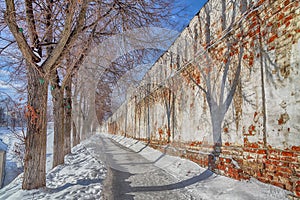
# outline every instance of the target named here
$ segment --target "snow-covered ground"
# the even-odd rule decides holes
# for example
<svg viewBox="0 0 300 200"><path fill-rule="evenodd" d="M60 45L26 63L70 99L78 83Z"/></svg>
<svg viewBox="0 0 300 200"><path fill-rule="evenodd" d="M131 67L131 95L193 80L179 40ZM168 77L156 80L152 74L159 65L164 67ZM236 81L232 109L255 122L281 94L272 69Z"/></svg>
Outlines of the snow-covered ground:
<svg viewBox="0 0 300 200"><path fill-rule="evenodd" d="M65 157L65 164L58 166L51 170L52 166L53 152L53 123L48 123L47 142L47 159L46 163L47 177L47 184L46 188L37 190L25 191L21 189L22 181L22 174L23 168L13 151L14 144L18 141L8 128L0 128L0 138L7 146L7 157L5 169L6 173L4 184L6 186L0 190L0 200L16 200L23 199L21 200L44 199L100 199L100 195L102 190L102 180L105 178L106 170L103 164L95 159L89 154L87 149L83 145L79 145L73 148L71 153Z"/></svg>
<svg viewBox="0 0 300 200"><path fill-rule="evenodd" d="M5 169L4 186L8 184L14 180L17 176L23 172L23 167L20 161L14 152L14 147L15 143L19 143L20 142L12 132L12 131L5 127L0 127L0 139L1 139L3 143L7 145L6 162ZM53 143L53 123L48 123L47 132L47 161L46 168L47 172L51 169L52 165ZM21 132L22 128L16 128L16 132Z"/></svg>
<svg viewBox="0 0 300 200"><path fill-rule="evenodd" d="M143 142L121 136L105 134L105 136L111 138L120 144L136 152L144 157L148 160L154 163L154 165L164 170L177 179L179 183L185 184L190 193L197 199L214 200L214 199L227 200L250 200L254 199L265 200L281 200L288 199L288 195L292 193L275 186L263 183L255 179L251 179L247 181L240 181L228 178L228 177L218 175L208 170L203 168L191 161L177 157L166 155L149 147Z"/></svg>
<svg viewBox="0 0 300 200"><path fill-rule="evenodd" d="M29 191L25 191L21 190L22 180L22 173L23 169L21 164L16 156L13 152L14 143L19 141L9 129L2 127L0 129L0 138L7 146L7 157L5 170L6 172L4 183L5 187L0 190L0 200L9 200L56 199L99 199L102 186L102 181L106 174L106 170L103 164L92 157L83 145L79 145L73 148L71 153L65 157L65 165L61 165L51 170L52 166L53 150L53 124L48 122L47 133L47 158L46 162L47 178L47 185L44 189Z"/></svg>
<svg viewBox="0 0 300 200"><path fill-rule="evenodd" d="M106 173L106 169L102 163L93 158L85 147L80 144L73 148L71 153L65 157L65 164L56 167L47 173L47 184L46 188L36 190L26 191L21 189L22 179L22 173L12 182L4 188L0 190L0 200L23 200L64 199L72 199L81 200L86 199L90 200L95 199L100 199L102 188L102 181L104 180Z"/></svg>
<svg viewBox="0 0 300 200"><path fill-rule="evenodd" d="M177 185L190 193L191 199L203 199L212 200L216 199L229 200L250 200L254 199L267 200L281 200L288 199L289 192L274 186L262 183L254 179L247 181L239 181L215 174L208 170L201 167L195 163L188 160L166 155L147 146L145 143L124 137L104 134L94 136L73 148L71 153L65 157L65 164L58 166L47 173L47 187L42 189L29 191L21 190L22 174L17 177L12 183L0 190L0 200L10 200L53 199L102 199L101 195L105 192L103 180L106 178L107 172L106 167L102 161L111 166L107 166L113 168L114 166L108 163L121 163L122 166L132 166L131 169L135 169L135 173L127 173L132 175L125 181L136 191L128 191L131 195L132 199L162 199L155 191L159 191L164 188L171 190L173 185ZM163 170L172 177L175 182L168 187L159 181L156 186L149 187L157 195L149 196L147 179L152 179L145 177L140 180L134 180L144 175L136 176L138 174L144 174L151 177L152 172L142 170L146 163L135 162L134 158L134 154L144 157L155 167ZM125 151L118 155L111 155L113 151L100 144L99 138L111 138L116 142L130 149L123 148ZM109 159L103 160L101 156L96 156L104 153L99 151L106 151L114 162L109 162ZM132 156L133 160L124 160L126 152ZM91 144L98 145L100 148L90 148ZM120 158L120 162L115 162L114 158ZM116 166L116 170L120 171L120 165ZM155 170L154 174L159 171ZM174 191L175 193L181 191ZM136 170L138 168L142 169Z"/></svg>
<svg viewBox="0 0 300 200"><path fill-rule="evenodd" d="M6 160L5 171L4 184L2 185L6 185L9 183L21 173L22 173L23 169L22 170L22 165L16 156L13 152L14 145L16 142L20 142L18 140L10 130L5 127L0 127L0 138L5 145L6 143L7 147Z"/></svg>

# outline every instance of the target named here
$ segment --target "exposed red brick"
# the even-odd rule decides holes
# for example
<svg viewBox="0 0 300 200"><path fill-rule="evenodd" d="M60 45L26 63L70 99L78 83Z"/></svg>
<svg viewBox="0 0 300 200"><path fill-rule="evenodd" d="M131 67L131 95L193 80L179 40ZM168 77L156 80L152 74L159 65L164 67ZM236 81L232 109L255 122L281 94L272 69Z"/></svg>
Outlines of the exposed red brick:
<svg viewBox="0 0 300 200"><path fill-rule="evenodd" d="M258 180L262 182L269 183L270 182L267 178L263 177L257 177Z"/></svg>
<svg viewBox="0 0 300 200"><path fill-rule="evenodd" d="M284 13L280 13L278 17L278 19L279 21L284 18Z"/></svg>
<svg viewBox="0 0 300 200"><path fill-rule="evenodd" d="M298 193L299 192L300 195L300 185L299 185L298 186L297 185L295 189Z"/></svg>
<svg viewBox="0 0 300 200"><path fill-rule="evenodd" d="M296 151L300 152L300 146L292 146L292 148L290 148L294 151Z"/></svg>
<svg viewBox="0 0 300 200"><path fill-rule="evenodd" d="M249 147L254 148L259 148L259 145L256 143L251 143L250 142Z"/></svg>
<svg viewBox="0 0 300 200"><path fill-rule="evenodd" d="M280 154L278 150L269 150L269 153L275 155L279 155Z"/></svg>
<svg viewBox="0 0 300 200"><path fill-rule="evenodd" d="M269 174L268 173L267 178L268 180L272 181L274 178L274 176Z"/></svg>
<svg viewBox="0 0 300 200"><path fill-rule="evenodd" d="M295 157L281 157L280 160L288 162L297 162L298 159ZM284 164L286 164L285 162Z"/></svg>
<svg viewBox="0 0 300 200"><path fill-rule="evenodd" d="M252 153L256 153L256 149L250 148L244 148L244 151L247 152ZM249 145L244 145L247 146Z"/></svg>
<svg viewBox="0 0 300 200"><path fill-rule="evenodd" d="M294 155L294 153L292 152L287 152L283 151L281 154L282 156L286 156L293 157Z"/></svg>
<svg viewBox="0 0 300 200"><path fill-rule="evenodd" d="M253 135L253 131L255 131L255 127L256 126L252 125L250 127L249 125L248 131L249 135ZM253 59L252 55L249 59L249 64L250 66L253 65Z"/></svg>
<svg viewBox="0 0 300 200"><path fill-rule="evenodd" d="M284 19L284 23L286 23L292 19L294 18L290 15L291 16L289 16Z"/></svg>
<svg viewBox="0 0 300 200"><path fill-rule="evenodd" d="M222 165L218 168L221 170L225 170L226 169L225 165Z"/></svg>
<svg viewBox="0 0 300 200"><path fill-rule="evenodd" d="M286 0L284 3L284 6L287 6L290 2L290 0Z"/></svg>
<svg viewBox="0 0 300 200"><path fill-rule="evenodd" d="M276 170L278 171L285 172L291 174L292 173L291 169L284 167L277 167ZM284 175L283 174L283 176L284 176Z"/></svg>
<svg viewBox="0 0 300 200"><path fill-rule="evenodd" d="M271 182L272 184L278 187L284 188L284 185L282 183L276 182Z"/></svg>
<svg viewBox="0 0 300 200"><path fill-rule="evenodd" d="M258 151L257 149L257 154L266 154L266 150L260 149Z"/></svg>
<svg viewBox="0 0 300 200"><path fill-rule="evenodd" d="M259 171L257 171L256 175L257 173L257 177L262 177L264 175Z"/></svg>
<svg viewBox="0 0 300 200"><path fill-rule="evenodd" d="M268 165L272 163L271 162L270 160L267 160L263 162Z"/></svg>
<svg viewBox="0 0 300 200"><path fill-rule="evenodd" d="M277 35L272 35L274 36L270 37L268 43L272 43L277 37L278 39Z"/></svg>
<svg viewBox="0 0 300 200"><path fill-rule="evenodd" d="M276 155L273 154L274 155L270 154L272 155L269 155L269 159L276 160L278 160L279 162L280 158L280 157Z"/></svg>

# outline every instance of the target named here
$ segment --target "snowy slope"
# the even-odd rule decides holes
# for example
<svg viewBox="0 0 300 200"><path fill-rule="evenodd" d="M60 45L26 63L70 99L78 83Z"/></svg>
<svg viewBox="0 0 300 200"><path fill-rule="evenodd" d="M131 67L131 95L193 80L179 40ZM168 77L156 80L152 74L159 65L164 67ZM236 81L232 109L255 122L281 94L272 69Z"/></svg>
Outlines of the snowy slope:
<svg viewBox="0 0 300 200"><path fill-rule="evenodd" d="M0 138L2 141L6 146L7 153L6 154L6 162L5 171L4 186L8 184L13 181L13 179L17 177L23 170L22 165L18 159L13 152L14 148L14 144L19 142L17 138L15 136L8 128L4 127L0 127ZM51 169L52 165L53 144L53 123L48 123L47 132L47 161L46 168L47 172ZM17 128L16 131L21 132L21 128Z"/></svg>
<svg viewBox="0 0 300 200"><path fill-rule="evenodd" d="M21 190L22 180L22 167L13 153L13 149L14 143L18 141L10 131L6 128L0 128L0 138L7 146L7 151L6 174L4 183L5 187L0 190L0 200L8 200L56 199L99 199L102 186L102 181L106 174L106 170L103 164L94 159L82 145L78 145L72 149L72 153L65 157L65 165L61 165L51 170L52 166L53 150L53 123L48 123L47 132L47 158L46 162L47 180L47 187L44 189L29 191L25 191Z"/></svg>
<svg viewBox="0 0 300 200"><path fill-rule="evenodd" d="M281 200L288 199L289 192L271 185L264 184L254 179L247 181L239 181L215 174L208 170L201 167L195 163L188 160L177 157L165 155L160 152L149 147L144 143L131 139L118 136L114 136L106 134L100 134L113 139L120 144L128 148L141 155L150 161L156 166L164 170L175 178L178 183L184 184L186 189L192 194L193 199L226 200L250 200L254 199L267 200ZM11 183L4 188L0 190L0 200L14 200L20 199L24 200L39 199L101 199L101 195L103 187L103 181L106 176L107 172L103 162L96 157L99 152L92 153L91 149L86 144L94 142L92 137L72 149L72 153L65 157L65 165L61 165L49 171L47 175L47 187L43 189L28 191L21 190L22 174ZM142 169L135 173L143 173ZM154 195L151 199L158 199ZM143 198L145 200L150 198ZM138 195L143 196L143 194Z"/></svg>
<svg viewBox="0 0 300 200"><path fill-rule="evenodd" d="M10 130L4 127L0 127L0 138L5 145L7 146L6 151L7 149L6 156L5 174L4 181L4 185L6 185L9 183L17 176L22 172L22 166L21 164L13 152L13 149L15 142L19 142L18 141L14 135L12 134Z"/></svg>
<svg viewBox="0 0 300 200"><path fill-rule="evenodd" d="M47 173L47 184L46 188L42 189L27 191L21 190L22 178L22 174L17 177L14 181L2 189L0 191L0 200L29 200L36 199L40 200L47 199L74 199L78 200L83 199L100 199L102 188L102 182L104 179L106 174L106 170L103 163L99 162L90 155L87 150L83 145L78 145L72 149L72 153L65 157L65 164L56 167Z"/></svg>

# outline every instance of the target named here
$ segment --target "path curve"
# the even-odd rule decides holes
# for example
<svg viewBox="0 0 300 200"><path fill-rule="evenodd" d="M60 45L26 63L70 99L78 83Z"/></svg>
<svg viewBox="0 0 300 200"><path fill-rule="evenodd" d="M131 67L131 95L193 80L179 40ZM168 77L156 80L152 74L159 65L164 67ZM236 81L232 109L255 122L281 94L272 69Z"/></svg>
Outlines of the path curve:
<svg viewBox="0 0 300 200"><path fill-rule="evenodd" d="M93 135L90 143L85 144L86 147L95 158L104 162L108 169L107 177L104 183L103 195L103 199L108 200L146 200L150 199L157 200L161 199L162 200L168 199L181 200L194 199L187 189L173 177L165 171L157 167L152 163L137 153L129 149L118 144L105 136L96 134L98 135Z"/></svg>

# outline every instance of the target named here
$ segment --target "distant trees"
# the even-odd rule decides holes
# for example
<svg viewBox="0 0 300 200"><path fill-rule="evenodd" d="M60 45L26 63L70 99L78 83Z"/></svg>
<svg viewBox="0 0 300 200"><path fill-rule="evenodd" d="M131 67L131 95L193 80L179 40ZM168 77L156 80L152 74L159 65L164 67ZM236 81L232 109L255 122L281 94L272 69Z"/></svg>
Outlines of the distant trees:
<svg viewBox="0 0 300 200"><path fill-rule="evenodd" d="M0 94L2 97L0 99L0 126L3 126L8 128L12 130L15 130L16 127L23 127L25 123L26 119L25 120L25 115L22 102L18 102L18 100L15 100L8 94L4 92L0 92Z"/></svg>
<svg viewBox="0 0 300 200"><path fill-rule="evenodd" d="M17 139L13 147L13 152L18 160L19 163L22 167L24 163L25 143L25 127L26 121L24 109L24 104L21 99L17 100L13 99L9 94L0 91L1 98L0 99L0 127L5 127L9 130L13 137Z"/></svg>
<svg viewBox="0 0 300 200"><path fill-rule="evenodd" d="M4 107L0 107L0 126L3 126L5 121L5 118Z"/></svg>

